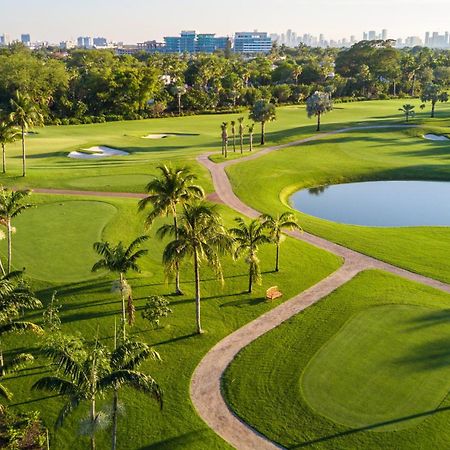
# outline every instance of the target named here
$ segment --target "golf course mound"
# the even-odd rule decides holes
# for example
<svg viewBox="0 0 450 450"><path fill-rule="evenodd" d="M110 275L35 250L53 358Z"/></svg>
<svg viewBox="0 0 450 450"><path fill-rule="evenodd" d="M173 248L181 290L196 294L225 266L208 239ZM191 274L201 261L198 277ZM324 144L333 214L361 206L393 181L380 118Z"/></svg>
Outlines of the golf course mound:
<svg viewBox="0 0 450 450"><path fill-rule="evenodd" d="M119 156L127 156L130 154L124 151L104 146L96 146L86 149L81 149L84 151L73 151L69 153L68 157L74 159L96 159L108 157Z"/></svg>
<svg viewBox="0 0 450 450"><path fill-rule="evenodd" d="M187 134L183 134L165 133L160 133L156 134L149 134L141 137L144 139L150 139L154 140L159 139L164 139L170 137L182 137L191 136Z"/></svg>
<svg viewBox="0 0 450 450"><path fill-rule="evenodd" d="M425 307L410 305L386 305L366 309L352 317L319 351L309 363L301 379L301 390L306 401L316 412L338 423L352 427L373 427L375 431L399 430L415 425L426 417L423 412L435 410L446 397L450 388L450 367L446 364L432 364L439 355L446 359L436 340L436 329L432 326L424 326L431 317L439 313ZM440 326L444 336L450 334L450 323Z"/></svg>
<svg viewBox="0 0 450 450"><path fill-rule="evenodd" d="M424 138L431 141L448 141L450 140L448 137L441 135L431 134L427 134L423 136L425 137Z"/></svg>

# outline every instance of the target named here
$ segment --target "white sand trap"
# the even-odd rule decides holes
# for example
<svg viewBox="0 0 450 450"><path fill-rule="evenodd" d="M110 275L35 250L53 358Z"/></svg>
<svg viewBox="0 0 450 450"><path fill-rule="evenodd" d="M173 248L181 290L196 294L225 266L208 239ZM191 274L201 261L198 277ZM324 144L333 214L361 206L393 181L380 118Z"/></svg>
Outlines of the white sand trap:
<svg viewBox="0 0 450 450"><path fill-rule="evenodd" d="M87 153L76 151L69 153L68 157L75 159L96 159L115 156L127 156L130 154L124 151L103 146L96 146L88 149L84 149Z"/></svg>
<svg viewBox="0 0 450 450"><path fill-rule="evenodd" d="M164 134L151 134L144 136L141 138L146 139L161 139L166 138L174 135Z"/></svg>
<svg viewBox="0 0 450 450"><path fill-rule="evenodd" d="M448 137L440 135L431 134L427 134L423 136L425 139L433 141L448 141L450 140Z"/></svg>

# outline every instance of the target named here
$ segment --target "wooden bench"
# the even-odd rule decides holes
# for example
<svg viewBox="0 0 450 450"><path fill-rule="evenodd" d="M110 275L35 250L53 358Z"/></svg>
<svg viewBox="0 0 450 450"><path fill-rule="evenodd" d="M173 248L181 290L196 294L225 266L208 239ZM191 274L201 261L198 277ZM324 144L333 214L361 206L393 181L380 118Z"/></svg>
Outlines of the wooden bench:
<svg viewBox="0 0 450 450"><path fill-rule="evenodd" d="M266 299L269 300L275 300L281 297L282 297L283 294L279 291L277 286L273 286L266 291Z"/></svg>

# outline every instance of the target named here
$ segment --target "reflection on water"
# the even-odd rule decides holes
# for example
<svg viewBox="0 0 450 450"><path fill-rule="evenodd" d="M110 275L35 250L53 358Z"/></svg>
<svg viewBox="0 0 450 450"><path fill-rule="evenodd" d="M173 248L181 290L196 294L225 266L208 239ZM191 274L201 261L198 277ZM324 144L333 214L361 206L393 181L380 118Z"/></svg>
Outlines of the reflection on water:
<svg viewBox="0 0 450 450"><path fill-rule="evenodd" d="M373 182L354 183L315 187L299 191L291 197L291 203L298 210L310 215L336 222L359 225L378 226L450 226L450 182L404 181L381 181Z"/></svg>

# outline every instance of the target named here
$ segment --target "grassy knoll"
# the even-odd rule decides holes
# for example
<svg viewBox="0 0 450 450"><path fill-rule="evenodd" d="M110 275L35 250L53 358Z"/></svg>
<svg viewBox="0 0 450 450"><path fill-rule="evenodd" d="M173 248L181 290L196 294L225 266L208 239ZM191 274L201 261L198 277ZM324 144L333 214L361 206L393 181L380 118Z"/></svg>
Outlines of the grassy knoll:
<svg viewBox="0 0 450 450"><path fill-rule="evenodd" d="M374 449L397 448L447 448L450 444L450 435L446 432L450 422L450 400L448 396L450 371L449 356L450 323L449 318L450 295L381 272L369 271L361 274L329 296L245 348L227 370L224 382L225 395L232 407L243 419L265 435L288 448L367 448Z"/></svg>
<svg viewBox="0 0 450 450"><path fill-rule="evenodd" d="M112 191L141 191L149 173L153 173L156 165L170 160L175 164L189 164L194 166L202 184L211 191L212 186L207 172L195 163L195 156L208 151L220 151L220 123L238 118L240 114L232 115L211 115L156 119L73 126L53 126L37 129L37 134L30 134L27 140L29 173L24 181L20 176L21 154L20 142L7 146L8 176L0 175L0 182L14 186L44 187ZM368 121L372 123L401 118L397 110L404 101L377 101L342 104L336 105L336 110L325 118L324 129L335 129ZM267 145L287 142L314 134L315 125L313 120L307 119L304 106L279 107L276 121L268 125ZM131 155L98 160L80 160L66 158L69 152L98 145L103 145L128 151ZM142 137L152 133L179 133L164 139L143 139ZM255 152L257 149L259 127L255 136ZM240 153L233 154L230 136L230 158ZM245 112L241 114L247 119L249 113ZM419 117L425 117L427 113L421 113Z"/></svg>
<svg viewBox="0 0 450 450"><path fill-rule="evenodd" d="M420 128L401 131L383 130L373 130L357 131L329 137L322 140L272 153L261 158L232 166L228 170L235 192L246 202L262 212L287 209L290 194L301 188L352 181L405 179L450 180L450 168L449 164L450 146L449 142L433 142L422 139L423 133L428 131L449 132L450 128L443 127L445 121L425 122ZM299 220L306 230L359 251L408 269L445 281L450 281L450 261L447 257L450 251L450 229L443 227L378 228L342 225L298 213ZM437 128L430 128L432 124Z"/></svg>
<svg viewBox="0 0 450 450"><path fill-rule="evenodd" d="M189 385L192 372L209 348L222 338L275 305L264 301L264 290L275 283L283 290L285 299L314 284L338 267L341 262L333 256L302 243L290 240L283 244L282 271L278 274L273 273L275 249L269 246L261 250L263 282L251 296L244 292L247 285L247 267L242 260L236 263L229 258L224 263L226 282L223 288L205 268L202 278L204 336L194 336L195 317L193 271L189 264L182 271L182 287L186 295L171 298L173 314L163 321L163 328L154 331L141 317L140 312L148 296L155 294L170 295L174 288L165 282L161 262L162 243L151 234L151 239L148 243L149 254L142 262L142 274L130 275L137 307L137 322L131 333L134 338L143 340L155 346L163 358L163 363L148 362L143 368L160 382L165 392L165 406L161 413L151 400L133 391L125 391L121 395L127 411L119 420L119 449L202 449L229 448L196 415L189 398ZM111 276L92 278L89 272L93 259L88 249L100 236L113 241L120 239L128 242L142 232L142 218L136 215L136 200L83 198L75 201L73 197L33 195L33 200L40 204L38 208L25 212L17 223L18 230L14 249L15 261L30 268L28 274L44 280L31 280L40 297L48 300L53 290L57 290L62 307L63 332L81 335L91 341L97 334L102 341L112 346L114 319L119 317L120 303L118 293L111 292ZM31 384L50 370L45 360L38 358L31 368L7 377L6 385L15 393L11 405L20 410L40 410L47 426L52 427L62 403L60 399L30 392ZM86 448L87 440L78 435L80 421L87 413L87 408L80 408L55 435L52 431L52 447L63 450ZM8 338L4 345L13 352L29 349L35 352L42 341L26 334ZM98 448L109 448L109 432L99 432ZM223 207L223 212L229 225L236 214ZM29 315L38 323L41 318L41 312ZM36 243L38 251L33 255L31 242ZM108 406L110 398L108 397L99 405ZM63 225L67 227L67 235L61 235ZM65 278L65 270L74 278Z"/></svg>

